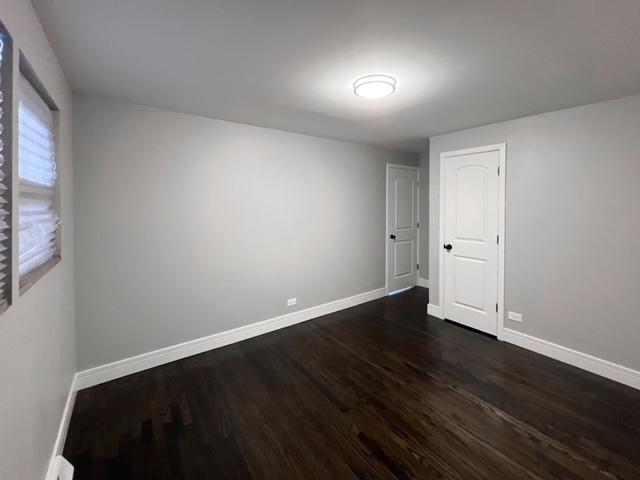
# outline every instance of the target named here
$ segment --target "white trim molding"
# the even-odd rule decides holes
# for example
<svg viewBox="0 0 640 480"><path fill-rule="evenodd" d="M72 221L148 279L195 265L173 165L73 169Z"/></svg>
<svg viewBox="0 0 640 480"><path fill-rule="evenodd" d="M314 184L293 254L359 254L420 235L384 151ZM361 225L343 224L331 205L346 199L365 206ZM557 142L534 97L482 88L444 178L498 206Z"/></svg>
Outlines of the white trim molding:
<svg viewBox="0 0 640 480"><path fill-rule="evenodd" d="M444 319L444 314L441 307L430 303L427 306L427 311L428 315L433 316L440 319Z"/></svg>
<svg viewBox="0 0 640 480"><path fill-rule="evenodd" d="M60 455L58 455L53 458L48 471L47 474L46 480L73 480L74 468L65 458Z"/></svg>
<svg viewBox="0 0 640 480"><path fill-rule="evenodd" d="M388 292L388 296L393 296L398 294L403 293L416 287L414 286L416 285L412 286L411 286L400 289L390 292Z"/></svg>
<svg viewBox="0 0 640 480"><path fill-rule="evenodd" d="M420 287L429 288L430 286L430 284L429 279L425 279L420 277L418 277L418 284L416 284Z"/></svg>
<svg viewBox="0 0 640 480"><path fill-rule="evenodd" d="M164 348L78 372L75 384L77 390L83 389L148 369L190 356L198 354L306 321L384 297L387 293L386 288L377 289L276 317L262 321Z"/></svg>
<svg viewBox="0 0 640 480"><path fill-rule="evenodd" d="M502 340L515 345L601 376L640 390L640 372L602 359L591 355L587 354L544 340L510 329L504 328L502 332Z"/></svg>
<svg viewBox="0 0 640 480"><path fill-rule="evenodd" d="M504 292L505 272L505 250L506 236L505 232L506 222L506 143L497 144L440 153L439 204L439 240L438 251L439 273L438 282L440 319L445 317L445 292L444 251L442 247L445 243L444 233L445 227L445 163L448 158L459 156L496 151L499 151L499 175L498 214L498 228L499 242L497 246L498 250L498 280L497 301L498 305L497 320L497 338L502 339L504 324L504 312L505 296Z"/></svg>
<svg viewBox="0 0 640 480"><path fill-rule="evenodd" d="M46 480L58 480L60 471L68 471L68 465L59 458L63 450L76 396L78 378L78 374L75 374L72 381L67 397L60 422L57 434L49 464L46 476Z"/></svg>

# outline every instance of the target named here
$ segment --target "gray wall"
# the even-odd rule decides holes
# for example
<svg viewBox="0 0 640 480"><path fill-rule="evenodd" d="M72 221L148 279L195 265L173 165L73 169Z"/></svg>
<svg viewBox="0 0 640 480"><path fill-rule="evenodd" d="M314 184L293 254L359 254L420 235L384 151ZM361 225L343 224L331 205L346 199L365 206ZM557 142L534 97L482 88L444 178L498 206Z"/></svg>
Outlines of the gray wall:
<svg viewBox="0 0 640 480"><path fill-rule="evenodd" d="M419 265L420 263L419 277L428 281L429 273L429 155L428 151L420 155L419 161L420 171L420 189L419 208L420 214L419 251ZM427 140L427 150L429 144Z"/></svg>
<svg viewBox="0 0 640 480"><path fill-rule="evenodd" d="M78 366L80 370L266 319L385 286L385 179L387 162L418 165L418 156L215 120L93 98L74 97L74 147L76 156L77 302ZM287 298L298 297L298 306L286 308Z"/></svg>
<svg viewBox="0 0 640 480"><path fill-rule="evenodd" d="M71 153L71 97L63 74L29 2L22 0L0 0L1 19L13 37L15 50L23 51L61 110L57 157L61 185L62 261L21 297L17 296L18 276L14 260L14 303L0 318L0 479L43 479L53 448L59 423L75 369L74 333L73 262L72 162ZM17 260L17 215L14 215L14 259ZM14 129L14 162L16 162L17 134ZM14 86L18 75L17 60L14 64ZM18 169L14 167L14 185ZM14 190L14 209L15 203L17 190Z"/></svg>
<svg viewBox="0 0 640 480"><path fill-rule="evenodd" d="M496 124L432 138L430 156L431 189L430 196L430 261L431 300L436 305L438 301L439 210L439 158L441 152L507 141L506 280L506 309L524 314L524 323L506 321L506 327L635 369L640 369L640 322L638 316L640 257L636 252L640 235L640 95Z"/></svg>

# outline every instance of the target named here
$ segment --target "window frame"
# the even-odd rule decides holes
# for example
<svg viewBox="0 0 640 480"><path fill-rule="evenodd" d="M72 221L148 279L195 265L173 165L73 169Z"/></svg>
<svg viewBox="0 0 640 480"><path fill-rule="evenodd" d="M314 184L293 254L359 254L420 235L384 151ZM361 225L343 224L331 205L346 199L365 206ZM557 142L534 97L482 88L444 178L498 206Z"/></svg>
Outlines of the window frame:
<svg viewBox="0 0 640 480"><path fill-rule="evenodd" d="M13 256L14 248L13 243L14 239L13 212L13 165L14 153L13 149L14 143L13 139L14 131L14 88L13 66L14 58L14 45L12 37L5 25L0 20L0 32L3 44L3 56L0 68L0 74L2 81L1 87L3 96L2 105L3 112L2 121L3 128L0 138L4 145L2 151L4 158L4 163L0 168L5 175L3 182L7 189L4 193L6 213L5 220L9 227L7 234L9 238L5 240L5 289L6 301L0 303L0 313L6 311L13 303Z"/></svg>
<svg viewBox="0 0 640 480"><path fill-rule="evenodd" d="M57 176L54 187L54 208L60 220L60 224L56 234L56 252L52 258L42 265L21 276L18 272L19 295L21 296L25 293L62 260L62 215L60 197L61 174L59 161L60 157L60 112L56 104L23 52L20 52L19 63L19 72L28 81L51 111L53 116L54 156L57 172ZM15 214L19 226L19 215L20 195L21 191L19 178L20 156L18 151L16 156L17 160L16 175L14 179L16 183L16 202L17 210ZM17 235L16 251L19 256L20 246L19 235Z"/></svg>

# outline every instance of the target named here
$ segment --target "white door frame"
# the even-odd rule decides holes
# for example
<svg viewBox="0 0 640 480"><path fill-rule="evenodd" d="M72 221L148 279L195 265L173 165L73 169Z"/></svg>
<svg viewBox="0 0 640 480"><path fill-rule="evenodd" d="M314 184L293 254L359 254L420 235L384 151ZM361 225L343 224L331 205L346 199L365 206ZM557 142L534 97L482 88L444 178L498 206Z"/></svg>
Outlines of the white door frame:
<svg viewBox="0 0 640 480"><path fill-rule="evenodd" d="M389 294L388 275L388 247L387 243L390 234L388 230L388 205L389 201L388 194L389 168L396 168L417 171L418 184L416 193L417 197L417 217L416 221L420 224L420 167L399 164L387 163L386 165L385 188L385 234L384 238L385 264L385 288L387 295ZM420 229L418 226L416 239L417 245L417 264L420 265ZM416 285L419 278L419 270L416 273ZM401 293L401 291L392 293Z"/></svg>
<svg viewBox="0 0 640 480"><path fill-rule="evenodd" d="M499 170L498 219L498 233L499 237L498 250L498 289L497 336L498 340L503 340L504 320L504 289L505 267L505 218L506 196L506 142L501 144L490 145L446 152L442 152L440 156L440 183L439 216L439 243L438 247L439 255L439 310L434 308L434 313L440 313L442 319L446 318L444 295L445 290L444 271L444 264L445 260L443 247L444 243L445 215L445 163L448 158L457 156L498 151L499 155Z"/></svg>

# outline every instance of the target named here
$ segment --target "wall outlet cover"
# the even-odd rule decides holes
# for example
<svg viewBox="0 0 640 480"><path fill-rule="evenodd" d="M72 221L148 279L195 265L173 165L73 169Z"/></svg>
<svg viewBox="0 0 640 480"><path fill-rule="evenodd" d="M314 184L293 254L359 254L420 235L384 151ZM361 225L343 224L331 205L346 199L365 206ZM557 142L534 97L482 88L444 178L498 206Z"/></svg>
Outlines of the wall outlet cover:
<svg viewBox="0 0 640 480"><path fill-rule="evenodd" d="M514 321L518 322L522 322L523 321L523 317L522 314L517 313L509 311L508 314L508 319Z"/></svg>
<svg viewBox="0 0 640 480"><path fill-rule="evenodd" d="M288 307L295 306L297 303L297 298L292 298L287 300L287 305Z"/></svg>

